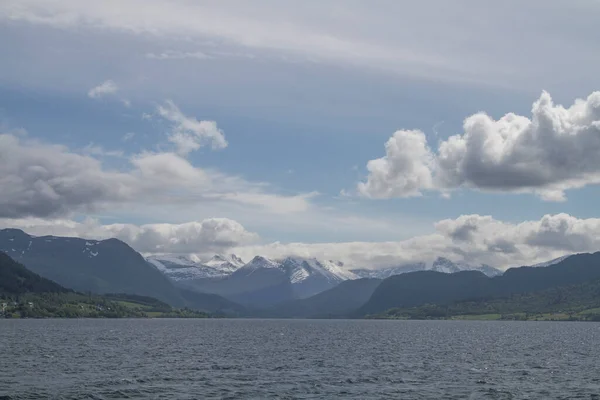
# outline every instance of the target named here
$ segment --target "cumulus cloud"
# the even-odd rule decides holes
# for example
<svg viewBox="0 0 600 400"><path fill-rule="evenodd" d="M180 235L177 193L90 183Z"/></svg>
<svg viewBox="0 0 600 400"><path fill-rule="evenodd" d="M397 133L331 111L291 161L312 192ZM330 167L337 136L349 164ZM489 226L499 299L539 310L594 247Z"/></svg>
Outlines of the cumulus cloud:
<svg viewBox="0 0 600 400"><path fill-rule="evenodd" d="M497 120L483 113L478 113L465 119L463 127L464 132L439 143L437 152L430 150L423 132L417 131L397 131L386 144L386 155L367 164L369 175L366 181L358 184L360 194L376 198L405 197L418 195L427 190L438 190L444 192L460 188L471 188L480 190L524 193L533 193L547 201L565 201L565 190L578 188L600 182L600 92L594 92L585 99L578 99L568 108L553 103L550 93L544 92L533 105L531 119L510 113Z"/></svg>
<svg viewBox="0 0 600 400"><path fill-rule="evenodd" d="M182 113L180 109L176 106L174 102L167 100L164 105L160 105L157 109L159 115L172 123L172 130L169 134L168 140L176 146L178 154L185 155L200 148L210 143L212 149L223 149L228 145L223 133L217 126L216 121L199 121L193 117L189 117Z"/></svg>
<svg viewBox="0 0 600 400"><path fill-rule="evenodd" d="M440 256L446 257L455 261L462 261L474 264L486 264L501 268L530 265L571 253L600 251L600 218L579 219L567 214L547 215L537 221L527 221L516 224L496 220L490 216L483 216L474 214L440 221L435 224L435 233L395 242L306 243L274 243L263 245L241 247L233 251L246 258L259 254L276 258L292 255L342 261L348 267L375 268L400 265L423 261L430 262Z"/></svg>
<svg viewBox="0 0 600 400"><path fill-rule="evenodd" d="M99 85L93 88L88 91L88 96L95 99L100 98L107 95L115 94L119 89L115 82L111 80L107 80Z"/></svg>
<svg viewBox="0 0 600 400"><path fill-rule="evenodd" d="M287 196L267 192L265 184L246 181L241 178L195 167L186 159L177 154L168 152L161 153L145 152L128 156L128 165L123 170L113 170L105 166L97 156L107 156L106 151L99 147L88 147L80 154L64 146L47 144L10 134L0 134L0 217L10 218L35 217L54 217L67 215L77 212L87 212L130 204L149 205L197 204L203 202L227 202L248 207L252 210L264 210L270 213L290 213L308 210L310 194Z"/></svg>
<svg viewBox="0 0 600 400"><path fill-rule="evenodd" d="M358 185L359 192L366 196L378 198L405 197L417 196L421 195L421 189L432 187L432 170L434 158L427 144L427 140L423 132L414 130L410 131L401 130L396 132L385 144L386 156L368 162L367 167L369 174L367 181Z"/></svg>
<svg viewBox="0 0 600 400"><path fill-rule="evenodd" d="M139 252L146 253L159 253L202 254L219 253L236 246L246 245L256 242L259 238L257 234L246 230L241 224L233 220L225 218L214 218L178 224L163 223L138 225L130 224L115 224L103 225L94 219L88 219L82 222L78 222L67 219L57 219L51 220L34 218L24 219L5 219L0 221L1 227L12 227L22 229L31 234L38 235L72 236L93 239L117 238L127 243Z"/></svg>

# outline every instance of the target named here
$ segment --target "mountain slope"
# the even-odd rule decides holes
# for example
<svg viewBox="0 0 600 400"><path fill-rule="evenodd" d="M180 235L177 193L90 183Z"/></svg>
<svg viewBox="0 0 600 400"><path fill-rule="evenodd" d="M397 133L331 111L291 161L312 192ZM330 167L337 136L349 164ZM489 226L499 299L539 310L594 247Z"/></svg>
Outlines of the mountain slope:
<svg viewBox="0 0 600 400"><path fill-rule="evenodd" d="M579 254L570 256L555 264L545 267L529 267L511 268L502 275L490 278L477 271L466 271L453 274L446 274L430 271L423 271L394 276L385 279L375 291L367 303L357 311L356 315L378 314L392 308L416 307L425 304L445 304L476 299L486 299L544 290L551 288L583 283L600 279L600 252L592 254Z"/></svg>
<svg viewBox="0 0 600 400"><path fill-rule="evenodd" d="M180 292L188 307L195 309L212 313L223 314L230 316L237 316L246 314L246 309L239 304L232 301L228 300L221 296L214 294L200 293L185 289L181 289Z"/></svg>
<svg viewBox="0 0 600 400"><path fill-rule="evenodd" d="M295 300L280 304L273 308L265 310L258 316L284 318L308 318L331 317L338 317L347 315L368 301L374 291L381 282L381 280L372 278L362 278L360 279L343 281L339 285L308 298Z"/></svg>
<svg viewBox="0 0 600 400"><path fill-rule="evenodd" d="M429 304L411 308L394 308L373 317L378 318L407 319L428 319L435 318L450 319L521 320L571 320L600 321L600 279L578 284L551 288L540 291L527 292L503 297L471 301L463 301L445 305L433 305Z"/></svg>
<svg viewBox="0 0 600 400"><path fill-rule="evenodd" d="M15 261L4 252L0 252L0 294L4 294L15 295L27 293L66 293L70 291L56 283L30 271L24 266Z"/></svg>
<svg viewBox="0 0 600 400"><path fill-rule="evenodd" d="M74 238L49 236L39 237L31 236L20 230L6 229L0 231L0 249L32 271L61 285L79 291L99 293L127 293L153 297L175 306L184 306L184 301L177 289L158 271L146 262L142 256L126 244L116 239L111 239L99 241Z"/></svg>
<svg viewBox="0 0 600 400"><path fill-rule="evenodd" d="M313 259L290 257L280 261L257 256L249 262L222 279L195 279L181 280L177 282L180 286L199 292L218 294L236 302L253 307L267 307L293 299L306 298L332 288L347 279L356 278L353 273L343 270L339 264L331 261L323 262Z"/></svg>
<svg viewBox="0 0 600 400"><path fill-rule="evenodd" d="M291 299L293 295L291 284L285 272L280 268L280 264L267 258L257 256L248 263L225 278L216 280L212 279L197 280L189 284L194 291L217 294L244 305L256 307L264 307Z"/></svg>
<svg viewBox="0 0 600 400"><path fill-rule="evenodd" d="M295 298L301 299L309 297L334 287L345 280L356 278L354 274L342 270L339 266L332 262L321 262L315 259L308 259L293 257L288 257L281 262L281 268L286 274L291 282Z"/></svg>

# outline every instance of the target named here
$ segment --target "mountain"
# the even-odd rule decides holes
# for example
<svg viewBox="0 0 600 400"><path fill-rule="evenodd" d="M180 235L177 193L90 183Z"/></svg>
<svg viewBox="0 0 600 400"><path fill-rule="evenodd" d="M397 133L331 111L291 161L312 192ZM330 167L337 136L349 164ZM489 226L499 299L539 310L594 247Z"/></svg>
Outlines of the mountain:
<svg viewBox="0 0 600 400"><path fill-rule="evenodd" d="M129 318L168 317L207 318L208 314L187 309L176 309L165 303L153 298L145 296L125 294L110 294L100 295L84 294L73 291L30 271L26 267L12 259L5 252L0 252L0 314L0 318L8 317L13 318L46 318L50 317L71 318Z"/></svg>
<svg viewBox="0 0 600 400"><path fill-rule="evenodd" d="M259 313L257 316L283 318L309 318L338 317L347 315L368 301L372 294L382 281L380 279L368 278L360 278L362 279L348 280L344 281L332 288L305 299L299 299L283 303Z"/></svg>
<svg viewBox="0 0 600 400"><path fill-rule="evenodd" d="M226 313L233 312L238 314L244 311L242 307L214 294L191 294L176 287L158 270L149 263L138 253L126 244L116 239L101 240L101 241L76 238L49 236L35 237L16 229L0 229L0 251L4 251L15 260L24 265L30 270L67 288L82 292L90 292L99 294L116 293L125 293L132 295L149 296L165 302L175 307L187 307L204 311Z"/></svg>
<svg viewBox="0 0 600 400"><path fill-rule="evenodd" d="M100 241L66 237L47 236L35 237L16 229L0 229L0 249L32 271L61 285L81 292L106 293L127 293L153 297L175 306L183 306L184 302L177 289L158 271L145 261L143 257L125 243L116 239L109 239Z"/></svg>
<svg viewBox="0 0 600 400"><path fill-rule="evenodd" d="M321 262L313 258L308 259L293 257L289 257L281 261L279 268L284 271L292 285L294 297L300 299L309 297L334 287L345 280L358 278L351 272L343 270L341 264L330 261Z"/></svg>
<svg viewBox="0 0 600 400"><path fill-rule="evenodd" d="M242 306L221 296L214 294L200 293L190 290L180 289L180 294L186 302L187 306L193 309L204 311L215 314L223 314L229 316L239 316L247 314L247 310Z"/></svg>
<svg viewBox="0 0 600 400"><path fill-rule="evenodd" d="M208 261L204 263L194 256L170 255L155 255L147 257L146 260L156 267L160 271L170 279L176 282L180 282L184 283L198 279L215 278L222 278L229 275L245 264L239 257L232 254L228 256L216 255Z"/></svg>
<svg viewBox="0 0 600 400"><path fill-rule="evenodd" d="M461 301L448 304L425 304L417 307L397 308L390 309L383 313L370 317L374 318L397 319L472 319L497 320L558 320L581 321L600 321L600 280L593 280L578 284L550 288L545 290L521 293L503 297L486 299L479 299L472 301Z"/></svg>
<svg viewBox="0 0 600 400"><path fill-rule="evenodd" d="M490 277L501 275L502 271L484 264L478 265L472 265L465 263L453 262L445 257L439 257L431 264L420 262L394 267L379 269L354 269L350 271L362 278L370 278L385 279L395 275L419 271L434 271L446 273L454 273L462 271L479 271Z"/></svg>
<svg viewBox="0 0 600 400"><path fill-rule="evenodd" d="M558 263L564 260L569 257L571 257L571 254L567 254L569 255L562 256L545 262L543 262L529 266L532 267L545 267L553 265Z"/></svg>
<svg viewBox="0 0 600 400"><path fill-rule="evenodd" d="M228 255L215 255L208 261L203 264L207 266L226 273L231 273L245 265L245 262L239 257L234 254Z"/></svg>
<svg viewBox="0 0 600 400"><path fill-rule="evenodd" d="M355 274L343 269L343 264L330 261L323 262L309 258L289 257L282 260L274 260L260 256L256 256L248 263L238 268L240 258L234 259L232 255L226 262L232 264L232 260L237 261L234 265L235 270L227 276L218 279L210 278L196 278L176 281L178 285L198 292L218 294L239 303L254 307L267 307L293 299L306 298L334 287L345 280L357 278ZM214 262L224 261L213 258Z"/></svg>
<svg viewBox="0 0 600 400"><path fill-rule="evenodd" d="M374 292L368 302L357 311L356 315L378 314L392 308L416 307L425 304L450 304L462 301L497 298L587 282L600 279L600 252L592 254L579 254L568 257L554 264L543 268L537 267L522 267L508 269L504 274L489 278L479 271L464 271L452 274L446 274L434 271L421 271L393 276L384 280Z"/></svg>
<svg viewBox="0 0 600 400"><path fill-rule="evenodd" d="M30 271L22 265L15 261L4 252L0 252L0 294L17 295L27 293L66 293L71 290L65 288L54 282Z"/></svg>
<svg viewBox="0 0 600 400"><path fill-rule="evenodd" d="M190 288L198 292L217 294L244 305L259 307L267 306L293 298L292 284L278 262L258 256L223 279L205 279L188 282Z"/></svg>

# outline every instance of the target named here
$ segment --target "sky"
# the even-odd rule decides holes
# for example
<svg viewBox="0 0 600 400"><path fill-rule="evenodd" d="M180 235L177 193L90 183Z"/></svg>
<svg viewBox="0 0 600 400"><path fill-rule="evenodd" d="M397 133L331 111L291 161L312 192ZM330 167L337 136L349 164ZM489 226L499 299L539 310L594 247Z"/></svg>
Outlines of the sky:
<svg viewBox="0 0 600 400"><path fill-rule="evenodd" d="M600 192L600 99L598 22L600 7L598 0L481 2L476 0L366 1L226 1L106 0L98 3L73 0L5 0L0 3L0 166L0 227L18 227L29 233L122 239L143 254L166 253L209 255L234 252L247 260L258 254L274 258L293 255L343 261L349 267L380 268L442 257L501 268L532 264L567 254L600 250L600 219L596 210Z"/></svg>

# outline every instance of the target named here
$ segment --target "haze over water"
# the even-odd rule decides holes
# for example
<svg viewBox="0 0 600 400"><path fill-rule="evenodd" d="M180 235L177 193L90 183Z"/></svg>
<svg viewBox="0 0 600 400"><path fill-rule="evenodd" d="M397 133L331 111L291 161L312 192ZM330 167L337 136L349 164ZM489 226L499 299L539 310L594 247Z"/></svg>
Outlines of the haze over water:
<svg viewBox="0 0 600 400"><path fill-rule="evenodd" d="M396 398L419 399L508 399L569 398L596 399L600 393L600 323L421 321L273 320L0 320L0 399L114 399L118 398L245 399L283 398L288 399L315 399L338 398L373 399Z"/></svg>

